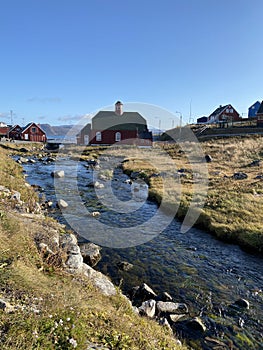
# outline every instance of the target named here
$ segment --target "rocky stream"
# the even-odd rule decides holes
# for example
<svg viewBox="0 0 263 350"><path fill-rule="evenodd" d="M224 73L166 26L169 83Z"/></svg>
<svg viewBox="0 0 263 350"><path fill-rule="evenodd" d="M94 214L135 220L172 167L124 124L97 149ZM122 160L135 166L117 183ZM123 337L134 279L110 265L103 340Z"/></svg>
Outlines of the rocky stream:
<svg viewBox="0 0 263 350"><path fill-rule="evenodd" d="M193 349L263 349L263 257L240 250L238 246L221 242L208 233L192 227L187 233L180 233L181 223L175 219L170 220L165 213L160 213L156 204L147 200L148 186L139 178L129 179L121 170L121 159L117 160L111 177L106 171L108 160L104 159L100 164L85 161L79 162L68 157L59 157L57 161L45 155L22 162L27 182L38 188L42 202L50 203L47 213L75 230L80 244L90 241L102 246L101 255L103 256L95 268L111 278L114 283L122 289L123 293L129 296L135 306L140 306L134 295L137 286L147 283L156 294L160 295L166 292L166 301L172 301L186 305L187 310L180 310L168 318L166 311L161 309L163 315L167 316L175 334ZM61 199L65 200L65 212L55 204ZM197 318L201 321L199 325L193 323L191 328L188 321ZM117 210L113 208L112 194L119 206ZM54 175L56 171L61 171L61 177ZM153 219L157 214L157 220ZM94 224L98 222L102 225Z"/></svg>

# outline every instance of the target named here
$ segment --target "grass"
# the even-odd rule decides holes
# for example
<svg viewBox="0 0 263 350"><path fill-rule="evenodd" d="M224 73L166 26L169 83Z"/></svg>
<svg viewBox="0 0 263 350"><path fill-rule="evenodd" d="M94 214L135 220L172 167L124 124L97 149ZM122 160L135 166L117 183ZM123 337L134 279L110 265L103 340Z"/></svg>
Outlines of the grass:
<svg viewBox="0 0 263 350"><path fill-rule="evenodd" d="M0 298L9 302L12 307L7 310L0 310L0 346L2 350L19 349L86 349L89 342L104 345L110 349L140 349L144 350L163 349L185 349L177 346L175 339L168 330L158 325L155 321L140 317L134 313L127 299L120 293L112 297L107 297L99 293L93 286L87 278L66 274L60 265L43 259L36 247L35 241L41 237L50 240L52 231L59 231L62 235L65 229L51 218L37 216L25 216L13 209L9 197L3 197L0 204ZM32 189L24 185L22 168L8 157L11 149L0 148L0 184L9 188L14 191L20 191L22 200L28 203L36 198Z"/></svg>
<svg viewBox="0 0 263 350"><path fill-rule="evenodd" d="M235 137L205 141L199 144L202 153L211 155L213 161L209 163L199 163L194 143L186 142L182 147L174 143L165 143L157 146L152 150L144 150L132 148L126 149L110 148L102 154L119 156L121 154L127 158L123 164L123 168L126 173L139 172L141 177L149 184L149 197L159 203L164 203L165 208L177 209L176 216L183 220L189 213L189 206L192 205L191 212L192 217L187 218L193 221L199 216L196 225L208 230L222 240L233 242L251 251L263 252L263 233L262 229L263 217L263 179L256 176L263 175L263 137L257 136ZM247 178L243 180L234 180L233 173L242 172L247 173ZM199 181L196 174L198 170L207 181ZM255 160L261 160L261 164L257 166L249 166ZM175 175L183 168L183 175L178 179ZM163 177L154 177L155 173L160 173Z"/></svg>

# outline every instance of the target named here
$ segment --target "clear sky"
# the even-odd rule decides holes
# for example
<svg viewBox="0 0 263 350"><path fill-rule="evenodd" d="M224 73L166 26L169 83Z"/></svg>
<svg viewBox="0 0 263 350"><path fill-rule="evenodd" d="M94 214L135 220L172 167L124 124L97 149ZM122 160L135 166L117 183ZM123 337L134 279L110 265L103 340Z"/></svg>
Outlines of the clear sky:
<svg viewBox="0 0 263 350"><path fill-rule="evenodd" d="M10 123L10 110L13 110L13 119L15 123L26 123L32 121L56 125L73 123L84 115L113 104L118 100L124 102L139 102L157 105L173 113L177 111L183 114L183 122L188 122L191 113L192 118L210 114L220 105L231 103L240 114L247 113L247 108L256 101L263 99L262 83L263 77L263 27L262 22L263 0L0 0L1 61L0 68L1 89L0 98L0 120ZM171 127L171 119L160 116L163 129ZM158 124L156 116L152 116L151 125Z"/></svg>

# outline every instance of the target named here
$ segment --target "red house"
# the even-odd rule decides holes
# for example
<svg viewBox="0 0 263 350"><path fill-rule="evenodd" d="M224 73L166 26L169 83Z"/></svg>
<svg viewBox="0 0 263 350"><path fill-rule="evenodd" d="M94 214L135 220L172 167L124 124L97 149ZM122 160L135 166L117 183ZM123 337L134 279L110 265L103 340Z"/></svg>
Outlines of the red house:
<svg viewBox="0 0 263 350"><path fill-rule="evenodd" d="M2 122L0 122L0 138L3 137L8 137L8 132L9 128L6 123Z"/></svg>
<svg viewBox="0 0 263 350"><path fill-rule="evenodd" d="M141 116L138 112L123 112L123 104L118 100L115 105L115 111L99 111L92 119L91 124L87 124L80 132L77 136L77 140L78 144L110 145L120 142L123 144L128 144L144 146L152 146L152 133L148 129L146 119Z"/></svg>
<svg viewBox="0 0 263 350"><path fill-rule="evenodd" d="M8 138L15 140L21 140L21 133L23 129L22 127L18 125L15 125L9 129L8 134Z"/></svg>
<svg viewBox="0 0 263 350"><path fill-rule="evenodd" d="M230 122L237 121L242 119L239 114L233 107L231 104L227 104L229 105L222 106L220 105L213 113L209 115L208 119L208 123L217 123Z"/></svg>
<svg viewBox="0 0 263 350"><path fill-rule="evenodd" d="M31 141L36 142L46 142L47 140L46 134L40 127L40 126L33 122L30 123L24 127L20 133L21 140Z"/></svg>

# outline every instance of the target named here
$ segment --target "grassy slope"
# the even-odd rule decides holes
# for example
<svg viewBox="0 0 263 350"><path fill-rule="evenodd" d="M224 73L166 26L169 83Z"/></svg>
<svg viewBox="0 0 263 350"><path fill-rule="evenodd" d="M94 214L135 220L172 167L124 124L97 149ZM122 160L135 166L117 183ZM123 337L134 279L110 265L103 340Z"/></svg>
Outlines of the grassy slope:
<svg viewBox="0 0 263 350"><path fill-rule="evenodd" d="M15 311L11 312L0 310L0 349L73 349L76 340L77 349L87 349L87 341L103 344L110 349L178 349L174 339L168 331L150 320L135 315L126 299L120 294L113 297L106 297L97 292L87 279L75 278L67 274L59 267L43 261L35 246L34 239L39 232L48 234L51 230L62 230L61 226L51 219L38 217L28 218L13 210L14 205L8 198L0 197L0 299L8 300L11 306L16 306ZM7 157L7 152L0 147L0 184L14 190L20 191L22 200L32 205L36 199L35 195L30 188L25 187L22 172L22 168Z"/></svg>
<svg viewBox="0 0 263 350"><path fill-rule="evenodd" d="M208 170L208 191L204 207L200 212L200 216L198 220L198 224L212 232L219 238L237 243L244 247L261 252L263 251L263 179L256 179L256 176L263 174L263 137L254 137L236 138L220 139L206 141L201 144L204 154L209 154L214 158L212 162L207 164ZM192 197L192 190L193 182L192 169L186 156L182 155L179 148L176 144L168 144L163 147L169 156L173 158L177 169L183 168L186 169L186 176L180 180L182 192L181 197L177 202L180 200L180 206L177 212L178 217L183 218L187 211ZM157 170L150 163L140 160L140 154L133 153L133 158L123 164L125 172L129 173L132 171L142 171L146 176L150 185L150 196L161 202L164 195L169 196L163 192L163 182L158 178L149 178L149 176ZM231 177L235 172L245 172L249 178L242 180L236 180ZM254 167L247 166L255 159L261 159L261 165ZM169 172L168 165L164 162L159 168L160 171ZM170 197L171 204L177 199Z"/></svg>

